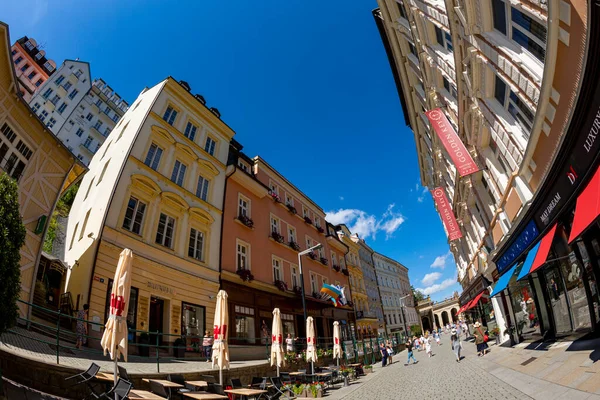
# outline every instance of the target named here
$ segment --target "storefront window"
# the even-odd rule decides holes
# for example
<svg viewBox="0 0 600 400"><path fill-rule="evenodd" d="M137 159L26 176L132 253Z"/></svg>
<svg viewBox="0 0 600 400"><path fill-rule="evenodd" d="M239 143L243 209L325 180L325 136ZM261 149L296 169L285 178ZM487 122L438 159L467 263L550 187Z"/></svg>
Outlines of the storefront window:
<svg viewBox="0 0 600 400"><path fill-rule="evenodd" d="M182 303L181 331L186 340L186 350L198 352L200 351L202 338L205 330L205 307L187 303Z"/></svg>
<svg viewBox="0 0 600 400"><path fill-rule="evenodd" d="M548 292L550 299L550 304L555 324L556 333L565 333L571 331L571 325L568 306L566 298L566 294L560 274L557 261L555 261L545 268L544 275ZM552 259L557 257L551 252Z"/></svg>
<svg viewBox="0 0 600 400"><path fill-rule="evenodd" d="M518 333L526 337L533 335L540 335L540 322L532 291L528 279L516 280L516 276L518 276L523 264L521 264L515 272L515 276L509 283L509 288L511 301L515 318L515 323Z"/></svg>
<svg viewBox="0 0 600 400"><path fill-rule="evenodd" d="M600 323L600 296L598 289L595 272L588 252L586 247L582 241L577 241L577 245L578 245L586 273L587 277L593 304L594 316L597 324ZM600 258L600 245L597 239L595 237L590 241L593 254L596 261Z"/></svg>
<svg viewBox="0 0 600 400"><path fill-rule="evenodd" d="M281 316L283 328L283 333L284 339L289 334L294 338L296 337L294 320L294 316L290 314L283 314L282 312Z"/></svg>
<svg viewBox="0 0 600 400"><path fill-rule="evenodd" d="M252 308L235 305L234 309L235 313L235 338L237 342L252 344L256 344L255 330L255 326L254 309Z"/></svg>
<svg viewBox="0 0 600 400"><path fill-rule="evenodd" d="M136 327L137 305L138 293L138 288L132 287L131 286L130 291L129 304L127 318L127 325L129 330L133 330L135 331ZM108 283L106 300L105 309L105 321L107 321L110 313L110 302L113 283L113 279L109 279ZM128 334L128 342L135 342L135 332L130 332Z"/></svg>

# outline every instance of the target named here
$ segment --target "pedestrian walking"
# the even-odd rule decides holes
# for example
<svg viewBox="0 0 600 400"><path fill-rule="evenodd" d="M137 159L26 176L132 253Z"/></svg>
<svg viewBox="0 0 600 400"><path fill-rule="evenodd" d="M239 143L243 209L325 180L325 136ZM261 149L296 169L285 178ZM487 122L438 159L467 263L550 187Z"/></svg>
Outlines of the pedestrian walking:
<svg viewBox="0 0 600 400"><path fill-rule="evenodd" d="M88 304L84 304L83 309L78 311L77 316L77 322L76 327L77 335L77 339L75 347L78 349L82 349L80 348L87 343L88 325L87 323L89 306Z"/></svg>
<svg viewBox="0 0 600 400"><path fill-rule="evenodd" d="M454 328L451 332L451 337L452 349L454 352L456 357L456 361L460 363L460 353L462 348L462 344L460 340L460 336L457 331Z"/></svg>
<svg viewBox="0 0 600 400"><path fill-rule="evenodd" d="M379 347L381 355L382 355L382 367L385 367L387 364L388 355L387 350L383 342L381 342Z"/></svg>
<svg viewBox="0 0 600 400"><path fill-rule="evenodd" d="M487 327L483 326L477 321L474 325L474 330L473 334L475 338L475 343L477 347L478 356L484 356L488 351L488 346L487 344L488 336L486 333Z"/></svg>
<svg viewBox="0 0 600 400"><path fill-rule="evenodd" d="M413 360L413 364L415 364L418 362L417 361L413 354L413 342L409 337L408 339L405 345L406 345L407 352L408 356L407 363L404 365L408 365L410 363L411 357Z"/></svg>
<svg viewBox="0 0 600 400"><path fill-rule="evenodd" d="M386 344L386 350L388 354L388 360L389 358L388 364L393 364L393 354L394 354L391 342L388 340Z"/></svg>
<svg viewBox="0 0 600 400"><path fill-rule="evenodd" d="M465 320L463 323L463 330L465 334L465 340L467 340L470 333L469 330L468 325Z"/></svg>
<svg viewBox="0 0 600 400"><path fill-rule="evenodd" d="M424 340L425 342L425 346L426 352L428 355L428 357L431 357L432 355L431 336L430 337L429 332L427 332L426 331Z"/></svg>
<svg viewBox="0 0 600 400"><path fill-rule="evenodd" d="M441 344L440 338L440 334L438 332L434 332L434 338L438 346L442 345Z"/></svg>
<svg viewBox="0 0 600 400"><path fill-rule="evenodd" d="M211 354L213 343L213 336L209 334L209 330L206 330L204 335L202 344L204 353L206 357L206 362L210 362L211 360Z"/></svg>

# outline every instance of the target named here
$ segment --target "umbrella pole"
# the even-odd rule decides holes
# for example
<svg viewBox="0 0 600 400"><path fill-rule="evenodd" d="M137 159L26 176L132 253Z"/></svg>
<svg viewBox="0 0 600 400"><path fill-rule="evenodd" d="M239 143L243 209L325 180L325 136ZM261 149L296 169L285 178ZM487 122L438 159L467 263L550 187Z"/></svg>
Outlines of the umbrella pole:
<svg viewBox="0 0 600 400"><path fill-rule="evenodd" d="M278 364L277 366L277 377L281 376L280 375L280 368Z"/></svg>
<svg viewBox="0 0 600 400"><path fill-rule="evenodd" d="M114 365L114 371L113 375L114 379L114 384L116 387L117 380L118 367L117 369L118 362L118 354L117 349L118 351L118 346L115 346L115 350Z"/></svg>
<svg viewBox="0 0 600 400"><path fill-rule="evenodd" d="M223 384L222 368L223 367L220 367L219 372L219 380L221 387Z"/></svg>

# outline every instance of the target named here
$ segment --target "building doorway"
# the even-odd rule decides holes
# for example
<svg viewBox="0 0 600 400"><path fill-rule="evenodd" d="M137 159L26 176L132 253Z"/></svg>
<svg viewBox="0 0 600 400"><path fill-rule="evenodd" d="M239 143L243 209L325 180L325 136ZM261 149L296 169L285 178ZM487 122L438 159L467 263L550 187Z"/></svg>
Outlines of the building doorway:
<svg viewBox="0 0 600 400"><path fill-rule="evenodd" d="M422 319L422 326L424 331L429 331L433 328L431 326L429 317L425 316L423 316Z"/></svg>
<svg viewBox="0 0 600 400"><path fill-rule="evenodd" d="M449 320L447 311L443 311L441 315L442 315L442 320L443 326L447 326L445 325L449 324Z"/></svg>
<svg viewBox="0 0 600 400"><path fill-rule="evenodd" d="M158 340L159 344L162 344L163 340L162 336L163 330L164 302L165 301L152 295L150 303L149 330L150 331L151 343L156 343L157 339L157 335L156 332L158 332Z"/></svg>

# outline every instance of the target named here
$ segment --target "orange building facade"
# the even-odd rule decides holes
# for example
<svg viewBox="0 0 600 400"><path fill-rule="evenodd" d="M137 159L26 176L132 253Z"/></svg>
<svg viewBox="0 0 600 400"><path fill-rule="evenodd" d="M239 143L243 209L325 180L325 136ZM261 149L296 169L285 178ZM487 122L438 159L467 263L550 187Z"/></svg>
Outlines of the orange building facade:
<svg viewBox="0 0 600 400"><path fill-rule="evenodd" d="M302 266L308 315L314 317L318 337L332 337L334 320L341 321L343 337L349 339L354 323L354 313L351 306L334 307L332 301L321 299L320 293L323 283L335 284L344 287L347 300L351 302L347 269L343 260L348 248L339 240L333 227L326 223L324 211L260 157L250 158L241 152L241 145L232 140L227 171L221 250L222 287L229 294L230 342L234 345L264 345L269 342L272 323L272 310L277 307L281 310L284 334L301 338L305 336L305 326L300 289L300 272L298 262L298 253L319 243L323 245L321 249L302 257Z"/></svg>
<svg viewBox="0 0 600 400"><path fill-rule="evenodd" d="M15 68L16 76L19 81L21 94L25 101L29 102L38 88L56 71L56 63L52 60L47 59L45 51L40 49L36 41L32 38L26 36L17 40L11 47L11 53Z"/></svg>

